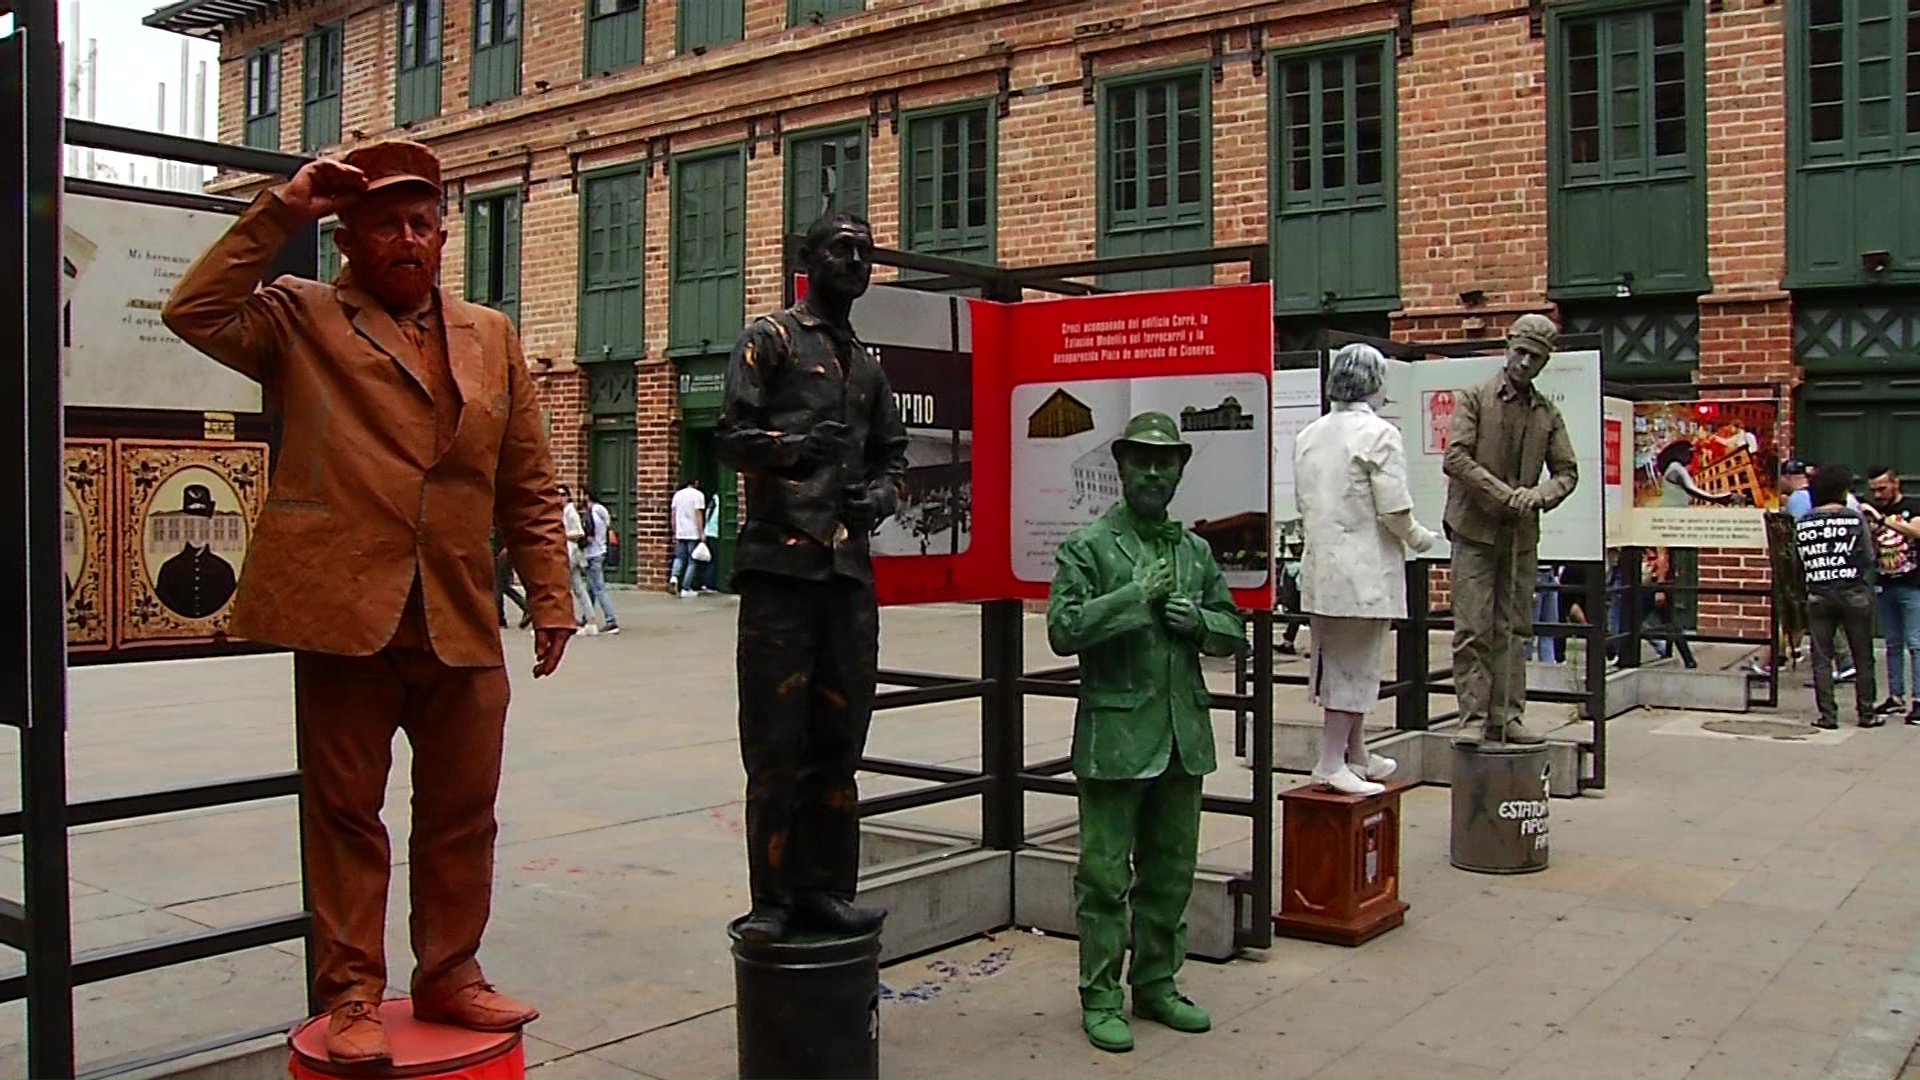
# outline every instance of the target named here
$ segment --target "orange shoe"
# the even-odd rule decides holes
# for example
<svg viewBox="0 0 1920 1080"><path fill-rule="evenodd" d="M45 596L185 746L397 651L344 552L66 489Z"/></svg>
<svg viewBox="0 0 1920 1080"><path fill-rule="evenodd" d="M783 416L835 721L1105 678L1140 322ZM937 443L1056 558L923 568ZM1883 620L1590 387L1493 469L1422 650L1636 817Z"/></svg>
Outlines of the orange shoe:
<svg viewBox="0 0 1920 1080"><path fill-rule="evenodd" d="M331 1011L324 1046L330 1061L337 1064L361 1064L390 1062L391 1053L376 1003L359 1000L344 1002Z"/></svg>
<svg viewBox="0 0 1920 1080"><path fill-rule="evenodd" d="M501 1032L514 1031L539 1017L539 1010L499 992L488 982L476 982L454 992L446 998L429 1001L416 997L414 1003L414 1017L424 1022L444 1024L484 1032Z"/></svg>

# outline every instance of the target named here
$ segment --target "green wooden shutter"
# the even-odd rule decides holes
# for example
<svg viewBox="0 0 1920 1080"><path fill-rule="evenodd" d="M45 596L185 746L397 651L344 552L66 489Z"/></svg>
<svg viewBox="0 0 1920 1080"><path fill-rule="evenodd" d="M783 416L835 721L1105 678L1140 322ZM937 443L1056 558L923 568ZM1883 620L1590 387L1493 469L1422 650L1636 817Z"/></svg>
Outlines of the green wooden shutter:
<svg viewBox="0 0 1920 1080"><path fill-rule="evenodd" d="M715 153L675 158L670 259L669 352L678 356L729 349L744 323L744 155L735 147Z"/></svg>
<svg viewBox="0 0 1920 1080"><path fill-rule="evenodd" d="M1788 239L1788 287L1837 286L1863 288L1920 283L1920 4L1895 0L1790 0L1786 13L1789 108ZM1885 264L1876 268L1878 257L1866 258L1869 252L1886 252Z"/></svg>
<svg viewBox="0 0 1920 1080"><path fill-rule="evenodd" d="M645 176L637 170L585 179L582 186L580 298L577 352L583 362L638 359L644 351L643 314L643 287L645 267Z"/></svg>
<svg viewBox="0 0 1920 1080"><path fill-rule="evenodd" d="M441 100L442 0L399 0L396 12L397 46L398 61L395 88L395 124L405 124L438 116Z"/></svg>
<svg viewBox="0 0 1920 1080"><path fill-rule="evenodd" d="M823 21L865 10L865 0L788 0L788 26L798 26L818 20Z"/></svg>
<svg viewBox="0 0 1920 1080"><path fill-rule="evenodd" d="M465 215L466 239L466 259L464 293L466 300L488 305L495 295L494 254L498 230L498 202L491 198L473 198L468 200Z"/></svg>
<svg viewBox="0 0 1920 1080"><path fill-rule="evenodd" d="M1100 256L1147 255L1209 247L1211 240L1209 100L1205 81L1199 72L1149 80L1107 84L1102 88L1098 200L1101 226L1096 245ZM1207 284L1213 279L1211 266L1103 275L1102 284L1115 289L1163 288Z"/></svg>
<svg viewBox="0 0 1920 1080"><path fill-rule="evenodd" d="M642 63L644 59L644 26L645 14L641 0L587 0L587 46L585 75L590 77L612 73L626 67Z"/></svg>
<svg viewBox="0 0 1920 1080"><path fill-rule="evenodd" d="M521 245L520 241L522 196L517 192L502 198L502 206L499 247L501 251L498 298L498 308L510 317L517 328L519 319Z"/></svg>
<svg viewBox="0 0 1920 1080"><path fill-rule="evenodd" d="M303 89L303 120L301 144L303 151L311 152L340 143L342 74L343 24L312 28L304 38L302 77Z"/></svg>
<svg viewBox="0 0 1920 1080"><path fill-rule="evenodd" d="M1393 88L1385 40L1356 49L1285 52L1275 55L1271 89L1273 210L1271 214L1276 311L1287 313L1389 309L1398 306L1397 238L1395 234Z"/></svg>
<svg viewBox="0 0 1920 1080"><path fill-rule="evenodd" d="M995 259L995 192L993 122L989 108L981 106L912 116L907 121L902 159L903 242L906 250L986 263Z"/></svg>
<svg viewBox="0 0 1920 1080"><path fill-rule="evenodd" d="M1706 288L1703 98L1699 17L1690 2L1576 17L1549 12L1549 284L1556 297L1699 293Z"/></svg>
<svg viewBox="0 0 1920 1080"><path fill-rule="evenodd" d="M521 0L474 0L473 54L471 61L469 99L472 106L480 106L518 95L521 75Z"/></svg>
<svg viewBox="0 0 1920 1080"><path fill-rule="evenodd" d="M280 94L280 54L278 46L271 46L250 53L245 65L243 143L250 147L277 151L280 146L279 104Z"/></svg>
<svg viewBox="0 0 1920 1080"><path fill-rule="evenodd" d="M680 53L741 40L743 36L744 0L679 0L676 39L676 51Z"/></svg>
<svg viewBox="0 0 1920 1080"><path fill-rule="evenodd" d="M794 137L786 146L786 229L789 237L803 234L813 223L830 211L848 212L865 217L868 209L865 129L853 128L834 132Z"/></svg>
<svg viewBox="0 0 1920 1080"><path fill-rule="evenodd" d="M341 256L334 242L334 236L338 223L331 221L318 226L317 280L324 282L332 282L339 274L342 264Z"/></svg>

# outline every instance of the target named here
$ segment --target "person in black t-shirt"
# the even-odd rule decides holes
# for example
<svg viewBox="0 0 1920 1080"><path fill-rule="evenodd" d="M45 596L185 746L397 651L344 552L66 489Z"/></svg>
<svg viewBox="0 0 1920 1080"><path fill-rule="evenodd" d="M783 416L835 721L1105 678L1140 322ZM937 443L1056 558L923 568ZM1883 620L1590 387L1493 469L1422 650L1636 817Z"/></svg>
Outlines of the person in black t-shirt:
<svg viewBox="0 0 1920 1080"><path fill-rule="evenodd" d="M1897 713L1907 706L1911 669L1913 698L1906 722L1920 726L1920 541L1920 498L1904 496L1899 476L1892 466L1874 465L1868 473L1872 496L1864 510L1873 527L1879 582L1878 610L1881 627L1886 643L1889 697L1880 707L1882 713Z"/></svg>
<svg viewBox="0 0 1920 1080"><path fill-rule="evenodd" d="M1857 665L1855 692L1858 721L1860 727L1878 727L1886 721L1874 706L1875 678L1873 670L1872 638L1874 547L1866 519L1845 505L1853 477L1845 465L1822 466L1811 483L1813 510L1794 523L1795 544L1805 578L1819 728L1838 728L1833 688L1833 656L1836 631L1845 631Z"/></svg>

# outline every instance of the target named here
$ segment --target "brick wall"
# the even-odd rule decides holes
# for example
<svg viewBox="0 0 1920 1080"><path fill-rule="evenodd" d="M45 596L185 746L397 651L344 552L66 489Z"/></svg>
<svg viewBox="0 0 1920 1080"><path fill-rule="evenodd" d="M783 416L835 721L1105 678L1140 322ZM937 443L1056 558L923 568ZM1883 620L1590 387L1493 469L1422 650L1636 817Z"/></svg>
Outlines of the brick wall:
<svg viewBox="0 0 1920 1080"><path fill-rule="evenodd" d="M780 302L785 159L768 138L777 112L784 134L868 117L878 91L880 116L868 143L869 215L882 244L899 242L901 134L890 113L949 103L994 98L1001 67L1012 94L996 123L998 258L1027 265L1092 256L1097 232L1095 110L1081 100L1082 57L1099 77L1207 61L1221 32L1222 72L1208 83L1212 109L1213 233L1216 243L1261 242L1267 235L1270 67L1256 77L1249 53L1256 26L1263 50L1395 30L1391 6L1338 0L870 0L868 12L819 26L785 27L785 0L746 0L746 41L675 56L676 2L648 0L644 66L583 79L581 0L524 0L522 96L477 110L467 108L471 5L449 0L444 9L441 115L410 127L441 152L456 189L525 183L521 314L526 351L551 409L562 476L584 472L583 379L574 367L579 203L573 171L640 160L651 138L667 137L673 153L745 139L749 118L761 138L746 166L745 293L748 316ZM1392 317L1393 335L1408 342L1494 337L1521 311L1548 311L1544 45L1512 0L1414 0L1414 52L1395 63L1400 286L1405 308ZM1789 301L1778 289L1784 251L1782 6L1769 0L1728 0L1704 16L1709 260L1715 291L1701 300L1701 384L1793 380ZM391 133L394 42L392 3L325 0L288 19L226 34L221 67L221 137L238 141L244 51L265 40L284 40L283 146L298 146L299 35L310 23L348 18L343 129L349 142ZM662 360L670 321L668 172L658 167L647 183L646 358L639 362L637 475L644 581L664 577L665 503L675 484L679 434L671 366ZM1703 581L1764 579L1765 565L1739 553L1703 552ZM1708 625L1751 627L1751 610L1707 603ZM454 220L445 277L460 282L462 233ZM261 178L223 177L221 188L245 191ZM1460 293L1480 289L1484 302L1464 308ZM1241 280L1244 267L1221 267L1218 280Z"/></svg>

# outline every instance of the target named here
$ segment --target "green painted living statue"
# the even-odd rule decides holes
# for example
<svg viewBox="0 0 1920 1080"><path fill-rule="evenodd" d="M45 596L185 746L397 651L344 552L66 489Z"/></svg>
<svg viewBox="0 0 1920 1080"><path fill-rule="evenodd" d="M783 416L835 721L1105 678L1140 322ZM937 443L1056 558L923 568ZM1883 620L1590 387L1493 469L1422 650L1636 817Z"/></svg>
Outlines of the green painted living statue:
<svg viewBox="0 0 1920 1080"><path fill-rule="evenodd" d="M1048 638L1056 653L1079 657L1081 686L1071 758L1078 788L1080 858L1075 886L1083 1027L1094 1047L1118 1053L1133 1048L1119 977L1130 938L1133 956L1128 971L1135 1015L1188 1033L1209 1031L1210 1016L1180 992L1174 980L1186 956L1185 914L1196 871L1203 777L1217 767L1208 700L1199 657L1233 655L1242 640L1242 623L1208 543L1168 518L1167 509L1192 452L1165 413L1146 412L1132 418L1113 447L1124 498L1099 520L1073 534L1059 547L1048 609Z"/></svg>

